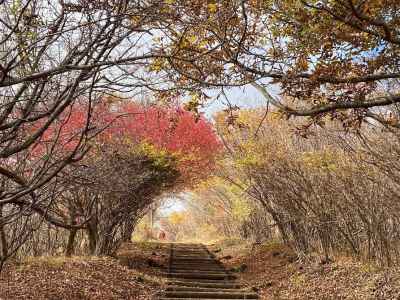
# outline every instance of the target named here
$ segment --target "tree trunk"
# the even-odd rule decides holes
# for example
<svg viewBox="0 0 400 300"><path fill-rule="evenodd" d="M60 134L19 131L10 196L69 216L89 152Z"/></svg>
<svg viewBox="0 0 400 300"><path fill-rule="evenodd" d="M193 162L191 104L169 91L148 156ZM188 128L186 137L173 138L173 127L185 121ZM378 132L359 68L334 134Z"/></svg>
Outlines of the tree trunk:
<svg viewBox="0 0 400 300"><path fill-rule="evenodd" d="M75 238L78 230L77 229L73 229L69 231L69 236L67 244L66 249L65 255L68 257L72 256L74 254L75 246Z"/></svg>
<svg viewBox="0 0 400 300"><path fill-rule="evenodd" d="M153 204L151 204L149 213L149 217L150 229L151 239L155 238L154 237L153 235L154 233L153 234L154 224L154 216L155 210L153 206Z"/></svg>
<svg viewBox="0 0 400 300"><path fill-rule="evenodd" d="M89 242L89 249L90 255L95 255L96 253L97 244L98 240L98 236L97 231L93 226L88 224L87 231L86 229L87 233Z"/></svg>
<svg viewBox="0 0 400 300"><path fill-rule="evenodd" d="M3 222L2 217L3 219L3 207L1 204L0 209L0 252L0 261L1 261L5 260L8 256L8 246L7 237L5 233Z"/></svg>
<svg viewBox="0 0 400 300"><path fill-rule="evenodd" d="M123 227L122 240L122 242L131 242L131 240L133 232L134 226L133 221L129 220L127 221L126 221Z"/></svg>

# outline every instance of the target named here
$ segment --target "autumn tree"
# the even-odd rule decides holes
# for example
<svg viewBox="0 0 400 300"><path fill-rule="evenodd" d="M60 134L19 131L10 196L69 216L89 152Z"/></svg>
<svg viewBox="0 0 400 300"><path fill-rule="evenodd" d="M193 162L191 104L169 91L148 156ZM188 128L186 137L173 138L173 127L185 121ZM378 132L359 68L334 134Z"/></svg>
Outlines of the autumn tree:
<svg viewBox="0 0 400 300"><path fill-rule="evenodd" d="M251 213L257 209L254 205L254 201L248 199L242 188L227 180L221 176L213 176L204 181L193 190L189 202L193 208L193 210L198 212L198 219L200 224L204 220L215 228L222 235L228 238L242 238L251 239L245 228L245 224L249 219ZM219 165L214 174L218 174L220 171L222 160L217 163ZM266 232L266 228L263 228L263 232ZM261 224L259 224L261 229Z"/></svg>
<svg viewBox="0 0 400 300"><path fill-rule="evenodd" d="M171 24L168 38L161 39L159 52L164 54L179 53L180 59L169 58L159 60L155 72L163 72L167 77L177 79L181 85L190 85L195 91L196 97L192 102L194 108L209 98L206 88L224 89L233 86L253 85L264 96L267 101L289 116L311 116L316 123L325 116L342 120L345 126L357 125L366 117L375 119L385 124L398 126L396 105L400 100L398 92L398 79L399 33L396 28L400 25L399 1L359 1L355 0L337 1L296 1L192 1L188 4L177 1L168 1ZM275 97L271 90L273 86L278 87L281 93ZM387 111L395 109L390 115Z"/></svg>
<svg viewBox="0 0 400 300"><path fill-rule="evenodd" d="M35 217L31 218L40 229L31 242L24 244L23 251L30 253L38 247L32 243L34 241L52 249L64 248L67 255L79 252L88 252L92 254L110 254L124 241L129 241L137 222L148 210L153 201L164 193L185 189L207 176L214 167L216 158L220 152L221 146L209 122L202 117L198 118L179 107L168 108L159 106L147 106L131 101L124 101L115 97L110 97L94 108L91 125L101 129L90 141L91 148L84 158L64 168L56 178L56 184L51 185L54 192L41 201L41 205L47 209L47 215L59 222L49 222L54 227L44 236L52 236L50 240L40 240L44 229L40 225L40 221ZM75 105L70 115L74 118L60 118L60 122L54 124L45 132L35 148L34 155L38 156L45 152L47 143L57 137L60 142L55 146L66 152L74 148L80 137L76 134L85 123L86 107L81 105ZM16 222L7 226L7 230L20 227ZM45 250L38 249L33 253L40 253Z"/></svg>
<svg viewBox="0 0 400 300"><path fill-rule="evenodd" d="M399 207L395 199L399 182L398 164L399 144L398 133L373 126L366 126L357 133L344 133L339 122L327 125L325 129L315 128L307 139L293 134L292 130L297 124L298 120L291 120L292 124L279 118L279 114L275 112L271 114L260 124L266 113L263 109L240 111L234 125L227 125L225 119L229 113L222 113L217 117L216 126L228 150L215 173L229 185L233 185L242 191L244 198L259 204L257 208L267 218L267 222L253 223L255 229L265 230L267 236L276 236L296 250L299 256L319 253L325 261L330 259L332 255L343 251L357 257L365 257L385 265L397 264L399 260L398 251L399 247L397 226Z"/></svg>
<svg viewBox="0 0 400 300"><path fill-rule="evenodd" d="M204 116L196 116L179 106L164 107L159 105L147 107L133 103L122 102L114 108L119 114L128 116L119 118L109 128L108 132L116 138L124 139L125 138L135 141L145 141L159 149L173 154L179 161L178 167L181 174L181 178L186 186L198 182L202 179L208 177L215 165L215 161L218 154L222 149L222 145L216 136L212 124L206 120Z"/></svg>
<svg viewBox="0 0 400 300"><path fill-rule="evenodd" d="M139 219L147 210L156 197L165 192L179 191L190 186L207 176L214 166L216 157L219 153L221 146L210 124L203 117L197 119L191 114L179 108L147 107L131 102L120 102L113 105L113 109L109 111L109 115L103 115L106 122L114 121L96 138L97 150L93 150L83 162L89 166L82 169L86 183L80 186L72 185L72 191L67 193L74 196L74 191L81 191L77 196L78 206L74 205L74 211L81 211L81 215L92 216L85 227L88 234L90 245L90 252L95 254L110 253L118 246L121 241L129 241L136 224ZM84 207L90 207L91 211L82 212ZM82 195L89 198L85 200Z"/></svg>
<svg viewBox="0 0 400 300"><path fill-rule="evenodd" d="M152 36L161 34L160 27L163 17L159 1L91 1L83 0L61 1L23 0L19 1L7 1L0 4L0 192L0 232L16 232L15 243L5 241L3 233L0 240L3 258L12 255L22 244L17 240L26 241L37 228L28 220L30 215L37 215L55 226L71 228L76 226L49 213L47 204L56 198L60 186L57 178L65 167L81 160L90 148L90 140L103 129L93 124L93 111L109 95L117 93L132 95L156 88L160 78L146 76L145 71L151 66L151 59L160 58L160 54L155 53ZM6 227L21 222L20 231L9 231ZM78 126L73 133L67 127L79 118ZM84 108L81 114L75 115L77 106Z"/></svg>
<svg viewBox="0 0 400 300"><path fill-rule="evenodd" d="M155 2L143 3L139 1L60 1L25 0L21 1L6 1L0 5L0 53L1 57L0 70L0 177L1 182L0 205L7 215L28 214L27 209L49 220L45 207L41 205L41 189L46 190L53 183L56 176L64 167L81 159L88 150L90 139L101 129L92 125L93 109L108 95L115 93L136 94L140 88L154 85L158 82L156 77L145 77L144 72L150 64L150 59L159 57L154 51L150 42L153 31L159 31L160 14L150 12L158 12L159 4ZM62 130L64 121L69 118L76 119L73 114L75 105L85 107L82 126L74 134L79 137L68 151L59 145L64 143ZM36 155L35 147L40 142L46 145L46 151L40 151L41 155ZM52 139L45 139L50 127L53 132ZM8 217L3 216L2 221L8 223ZM61 220L51 220L55 223Z"/></svg>

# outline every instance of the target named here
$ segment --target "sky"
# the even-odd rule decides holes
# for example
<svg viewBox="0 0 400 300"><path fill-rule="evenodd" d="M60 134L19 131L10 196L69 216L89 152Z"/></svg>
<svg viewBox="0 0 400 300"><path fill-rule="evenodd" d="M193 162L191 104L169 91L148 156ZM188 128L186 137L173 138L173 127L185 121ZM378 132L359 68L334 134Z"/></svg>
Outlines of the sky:
<svg viewBox="0 0 400 300"><path fill-rule="evenodd" d="M253 87L249 85L241 88L237 87L231 89L227 91L227 95L230 102L232 106L236 105L242 108L255 108L259 107L266 106L266 101L258 91ZM223 99L218 99L220 100L215 100L206 105L202 110L205 114L208 119L212 119L212 116L217 112L222 110L226 108L228 103Z"/></svg>
<svg viewBox="0 0 400 300"><path fill-rule="evenodd" d="M179 198L171 196L164 200L164 201L162 205L158 210L158 214L165 216L170 214L174 212L178 212L186 210L185 200L180 197ZM182 195L184 199L185 195Z"/></svg>

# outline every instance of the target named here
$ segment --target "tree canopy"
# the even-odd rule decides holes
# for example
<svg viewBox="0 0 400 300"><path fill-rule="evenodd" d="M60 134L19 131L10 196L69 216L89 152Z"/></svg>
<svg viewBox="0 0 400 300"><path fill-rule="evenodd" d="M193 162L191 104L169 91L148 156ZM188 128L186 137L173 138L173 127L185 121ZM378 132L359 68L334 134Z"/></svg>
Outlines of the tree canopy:
<svg viewBox="0 0 400 300"><path fill-rule="evenodd" d="M376 108L385 106L392 110L400 100L398 92L399 67L398 60L400 48L398 28L400 21L398 1L358 1L354 0L338 1L289 0L285 1L193 1L189 3L178 1L168 1L171 25L168 37L160 41L159 52L165 55L179 54L179 60L173 57L157 60L153 66L157 73L163 68L170 78L182 84L197 84L199 99L207 100L203 87L222 88L231 86L254 85L267 100L288 116L309 116L317 120L325 116L345 120L354 125L364 118L369 117L390 125L397 125L395 120ZM279 87L280 95L273 95L270 88L275 85Z"/></svg>

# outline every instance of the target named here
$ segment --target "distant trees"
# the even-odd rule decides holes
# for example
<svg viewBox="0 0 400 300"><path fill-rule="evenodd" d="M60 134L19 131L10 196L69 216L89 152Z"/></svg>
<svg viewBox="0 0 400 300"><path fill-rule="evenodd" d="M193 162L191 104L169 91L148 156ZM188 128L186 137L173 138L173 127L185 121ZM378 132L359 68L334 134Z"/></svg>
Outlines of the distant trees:
<svg viewBox="0 0 400 300"><path fill-rule="evenodd" d="M183 211L181 212L173 212L166 218L159 220L163 230L165 230L168 234L168 239L172 241L178 241L186 237L190 237L190 236L194 237L195 235L194 231L198 230L195 223L191 221L190 216Z"/></svg>
<svg viewBox="0 0 400 300"><path fill-rule="evenodd" d="M246 220L248 220L253 207L253 202L247 199L245 193L241 187L236 186L223 178L214 175L203 182L194 189L192 197L192 211L198 211L199 215L198 217L199 223L203 222L204 220L210 224L219 232L223 235L229 237L239 237L248 238L250 237L241 235L241 227ZM214 174L219 172L220 165ZM260 228L263 227L259 223Z"/></svg>

